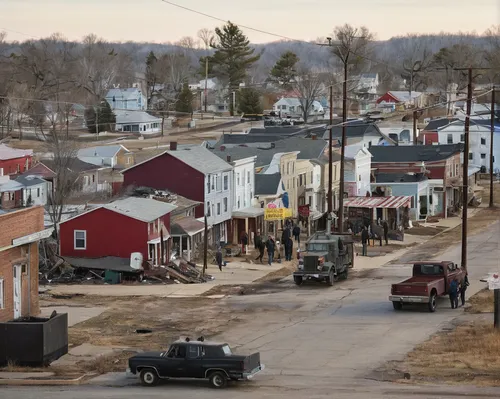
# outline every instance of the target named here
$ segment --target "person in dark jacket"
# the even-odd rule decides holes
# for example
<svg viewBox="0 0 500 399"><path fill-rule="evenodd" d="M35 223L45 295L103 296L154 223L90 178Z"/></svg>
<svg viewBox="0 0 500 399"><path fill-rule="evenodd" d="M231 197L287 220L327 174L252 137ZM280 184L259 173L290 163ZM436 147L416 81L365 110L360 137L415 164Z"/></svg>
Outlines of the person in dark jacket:
<svg viewBox="0 0 500 399"><path fill-rule="evenodd" d="M457 279L453 279L450 284L450 290L449 295L451 306L452 309L456 309L458 306L458 294L459 288Z"/></svg>
<svg viewBox="0 0 500 399"><path fill-rule="evenodd" d="M260 242L262 241L262 238L260 234L260 230L257 230L256 234L255 235L254 243L255 249L257 249L258 250L260 246Z"/></svg>
<svg viewBox="0 0 500 399"><path fill-rule="evenodd" d="M361 233L362 251L362 256L367 256L367 248L369 241L370 235L369 237L368 229L365 227L364 226Z"/></svg>
<svg viewBox="0 0 500 399"><path fill-rule="evenodd" d="M268 264L271 265L273 261L275 249L275 242L271 235L270 237L269 235L267 242L266 240L266 246L268 254Z"/></svg>
<svg viewBox="0 0 500 399"><path fill-rule="evenodd" d="M290 231L291 231L289 227L285 227L282 233L281 240L281 241L283 244L287 242L288 238L290 238Z"/></svg>
<svg viewBox="0 0 500 399"><path fill-rule="evenodd" d="M217 248L216 257L216 261L220 271L222 271L222 265L223 261L222 252L220 247Z"/></svg>
<svg viewBox="0 0 500 399"><path fill-rule="evenodd" d="M388 245L388 233L389 229L387 221L384 221L383 224L384 240L385 238L386 245Z"/></svg>
<svg viewBox="0 0 500 399"><path fill-rule="evenodd" d="M465 304L465 296L467 288L470 284L468 278L468 273L466 273L463 281L460 287L460 295L462 306L466 305Z"/></svg>
<svg viewBox="0 0 500 399"><path fill-rule="evenodd" d="M248 244L248 234L244 231L243 231L240 236L240 240L242 247L242 253L245 254L246 252L246 247Z"/></svg>
<svg viewBox="0 0 500 399"><path fill-rule="evenodd" d="M285 243L284 245L285 247L285 259L286 261L290 261L292 260L293 248L293 241L291 237L289 237Z"/></svg>
<svg viewBox="0 0 500 399"><path fill-rule="evenodd" d="M294 237L300 247L300 236L301 230L299 225L297 223L294 227L292 232Z"/></svg>
<svg viewBox="0 0 500 399"><path fill-rule="evenodd" d="M260 263L263 263L263 259L264 253L266 247L266 243L261 239L259 243L259 248L258 246L259 253L258 257L254 260L260 260Z"/></svg>

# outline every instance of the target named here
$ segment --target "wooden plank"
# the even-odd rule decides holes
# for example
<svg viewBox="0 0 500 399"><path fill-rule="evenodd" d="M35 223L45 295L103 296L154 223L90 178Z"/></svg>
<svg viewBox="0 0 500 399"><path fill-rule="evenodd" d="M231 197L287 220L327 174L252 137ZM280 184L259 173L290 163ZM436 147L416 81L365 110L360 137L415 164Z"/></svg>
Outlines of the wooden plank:
<svg viewBox="0 0 500 399"><path fill-rule="evenodd" d="M185 283L191 283L192 281L192 279L180 273L171 267L165 266L165 267L169 274L170 275L184 282Z"/></svg>

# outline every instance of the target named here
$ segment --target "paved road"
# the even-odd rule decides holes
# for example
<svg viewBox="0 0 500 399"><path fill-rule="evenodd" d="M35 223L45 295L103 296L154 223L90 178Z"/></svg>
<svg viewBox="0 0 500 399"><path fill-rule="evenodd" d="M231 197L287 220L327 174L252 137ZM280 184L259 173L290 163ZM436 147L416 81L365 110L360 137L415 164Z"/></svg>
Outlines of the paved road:
<svg viewBox="0 0 500 399"><path fill-rule="evenodd" d="M470 388L430 387L419 387L381 383L373 380L382 376L372 372L388 361L401 359L416 344L425 340L433 333L446 326L464 311L450 309L446 299L439 303L437 312L432 314L421 308L396 313L388 299L390 285L408 276L411 271L408 265L387 265L369 272L364 278L353 279L340 283L334 288L309 284L298 287L285 285L286 290L276 293L228 298L225 304L234 308L263 307L262 311L250 325L239 325L219 337L237 347L240 352L260 351L267 370L253 382L222 392L205 389L205 385L168 382L163 386L147 390L147 397L154 398L166 395L171 398L242 398L253 398L257 395L262 398L327 398L335 394L335 398L400 398L409 395L416 398L436 398L469 393L468 397L500 397L500 390L483 390L475 391ZM104 383L127 389L98 386L84 386L68 390L59 388L33 389L5 389L6 398L114 398L133 398L146 392L138 387L136 381L112 378ZM500 270L500 223L497 222L484 232L469 238L469 271L471 286L468 292L471 296L485 285L478 280L489 272ZM460 246L456 245L439 258L460 262ZM264 309L270 304L282 306L283 312L269 312Z"/></svg>

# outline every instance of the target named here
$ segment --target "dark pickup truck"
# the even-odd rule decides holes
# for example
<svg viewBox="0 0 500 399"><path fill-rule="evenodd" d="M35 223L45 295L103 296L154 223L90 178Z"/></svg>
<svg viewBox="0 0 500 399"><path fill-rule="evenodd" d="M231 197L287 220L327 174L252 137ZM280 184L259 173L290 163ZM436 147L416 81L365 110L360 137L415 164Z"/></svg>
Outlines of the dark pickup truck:
<svg viewBox="0 0 500 399"><path fill-rule="evenodd" d="M207 342L202 338L191 342L188 337L185 341L180 340L173 343L166 352L149 352L137 354L129 359L129 367L127 371L135 375L139 374L142 385L147 386L154 386L162 379L181 378L208 379L213 388L224 388L230 379L234 381L251 379L256 374L265 368L260 362L260 353L255 353L249 356L234 355L227 343L219 343Z"/></svg>
<svg viewBox="0 0 500 399"><path fill-rule="evenodd" d="M393 304L394 310L401 310L404 304L427 304L428 308L430 312L435 312L437 304L437 297L449 294L450 285L451 281L455 279L460 283L462 283L466 273L464 269L460 268L452 262L447 261L439 262L428 261L430 262L418 262L413 265L413 276L405 281L392 285L389 299Z"/></svg>

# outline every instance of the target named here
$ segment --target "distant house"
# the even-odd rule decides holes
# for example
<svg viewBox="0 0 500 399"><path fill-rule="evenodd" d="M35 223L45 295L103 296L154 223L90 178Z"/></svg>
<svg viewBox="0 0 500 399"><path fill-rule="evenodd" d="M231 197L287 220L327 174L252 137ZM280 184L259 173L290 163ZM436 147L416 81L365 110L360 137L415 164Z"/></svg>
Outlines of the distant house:
<svg viewBox="0 0 500 399"><path fill-rule="evenodd" d="M132 166L134 163L134 156L129 150L122 145L110 145L106 146L99 146L80 149L77 154L78 158L82 161L91 164L102 167L125 168Z"/></svg>
<svg viewBox="0 0 500 399"><path fill-rule="evenodd" d="M414 91L410 93L409 91L389 91L383 95L376 100L376 104L380 106L385 107L389 106L393 110L395 110L396 106L401 106L405 107L418 106L418 101L422 94L421 92Z"/></svg>
<svg viewBox="0 0 500 399"><path fill-rule="evenodd" d="M423 130L419 134L420 141L425 145L431 145L439 142L438 129L443 128L453 122L457 121L459 118L435 118L437 119L430 120Z"/></svg>
<svg viewBox="0 0 500 399"><path fill-rule="evenodd" d="M146 97L139 88L127 88L123 89L119 88L114 88L109 90L105 97L106 100L109 104L112 110L135 110L135 111L147 109L147 101Z"/></svg>
<svg viewBox="0 0 500 399"><path fill-rule="evenodd" d="M301 101L299 98L291 97L283 97L275 103L274 103L273 107L273 111L279 114L283 117L287 116L294 117L299 117L303 116L303 106ZM313 101L308 112L308 116L324 115L325 111L323 107L319 101Z"/></svg>
<svg viewBox="0 0 500 399"><path fill-rule="evenodd" d="M81 259L92 259L110 257L117 258L129 265L132 253L141 253L144 263L149 260L153 265L165 264L170 257L170 214L176 207L171 204L146 198L129 197L123 199L119 199L66 220L60 223L60 252L71 264L72 258ZM161 256L161 250L162 244L164 249L163 260ZM164 243L160 243L163 237Z"/></svg>
<svg viewBox="0 0 500 399"><path fill-rule="evenodd" d="M45 206L47 203L48 185L46 181L41 178L34 175L21 175L16 178L15 181L23 185L22 196L22 206L40 205Z"/></svg>
<svg viewBox="0 0 500 399"><path fill-rule="evenodd" d="M19 176L35 176L40 178L46 181L47 185L47 198L49 195L49 193L52 193L56 186L57 182L57 173L41 162L38 162L36 165L32 166L29 170Z"/></svg>
<svg viewBox="0 0 500 399"><path fill-rule="evenodd" d="M116 119L115 130L119 132L127 132L139 134L153 134L161 132L161 126L162 122L161 118L156 117L142 111L115 111ZM170 118L167 122L171 123Z"/></svg>
<svg viewBox="0 0 500 399"><path fill-rule="evenodd" d="M358 120L348 122L345 126L347 140L346 145L356 144L360 144L367 147L382 145L392 145L397 144L387 136L383 134L377 124ZM342 126L338 125L334 125L333 130L333 138L339 142L342 140ZM323 130L323 140L329 140L329 130Z"/></svg>
<svg viewBox="0 0 500 399"><path fill-rule="evenodd" d="M378 73L368 73L364 74L360 74L359 81L356 91L373 95L377 94L377 90L380 83L379 81L379 77Z"/></svg>
<svg viewBox="0 0 500 399"><path fill-rule="evenodd" d="M345 163L344 176L346 191L349 197L362 196L366 196L366 194L371 192L370 188L371 168L371 160L372 156L367 148L359 145L349 145L345 147Z"/></svg>
<svg viewBox="0 0 500 399"><path fill-rule="evenodd" d="M99 184L99 172L103 167L88 163L83 161L78 158L73 158L63 162L68 168L75 180L75 186L79 189L82 194L87 194L96 193L110 188ZM43 160L43 162L49 169L57 169L54 161L50 159Z"/></svg>
<svg viewBox="0 0 500 399"><path fill-rule="evenodd" d="M4 144L0 144L0 168L3 172L4 175L10 175L15 174L22 173L29 169L32 165L33 151L31 150L24 150L12 148Z"/></svg>
<svg viewBox="0 0 500 399"><path fill-rule="evenodd" d="M1 175L0 173L0 208L3 210L14 209L22 206L22 199L23 191L24 186L20 183L10 179L9 176Z"/></svg>

